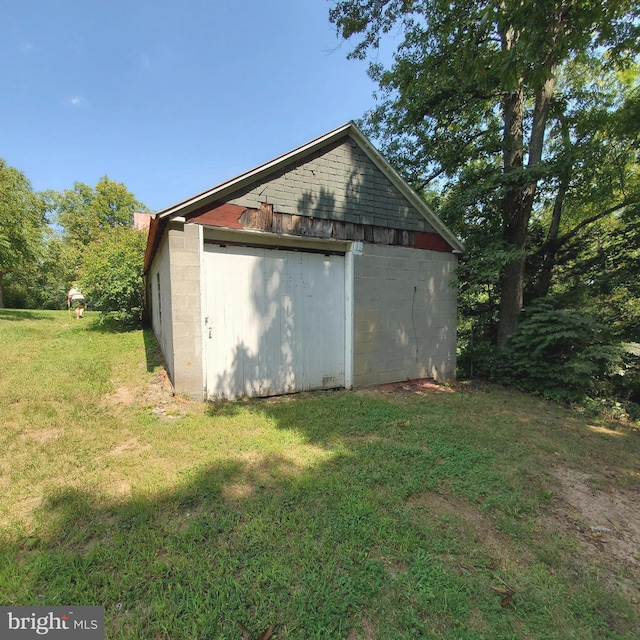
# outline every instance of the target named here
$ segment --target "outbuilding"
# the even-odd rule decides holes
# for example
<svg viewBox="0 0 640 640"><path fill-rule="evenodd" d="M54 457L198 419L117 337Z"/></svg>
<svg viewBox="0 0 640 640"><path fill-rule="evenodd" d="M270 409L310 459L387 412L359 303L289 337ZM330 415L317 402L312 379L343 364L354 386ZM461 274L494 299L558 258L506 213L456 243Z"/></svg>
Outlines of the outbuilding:
<svg viewBox="0 0 640 640"><path fill-rule="evenodd" d="M145 263L148 313L176 392L206 399L275 395L313 389L348 388L427 377L443 380L456 376L456 298L455 271L462 244L427 205L392 168L353 123L348 123L286 154L156 214L151 220Z"/></svg>

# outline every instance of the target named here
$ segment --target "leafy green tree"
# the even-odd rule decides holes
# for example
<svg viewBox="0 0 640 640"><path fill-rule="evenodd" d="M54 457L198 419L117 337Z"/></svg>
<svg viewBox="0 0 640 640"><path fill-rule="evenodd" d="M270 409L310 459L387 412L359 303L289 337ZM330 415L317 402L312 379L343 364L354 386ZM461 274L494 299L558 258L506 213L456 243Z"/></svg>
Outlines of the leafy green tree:
<svg viewBox="0 0 640 640"><path fill-rule="evenodd" d="M592 61L587 70L579 63L568 64L559 76L562 100L552 116L554 123L549 132L547 165L555 167L554 175L542 185L541 205L534 216L530 237L530 254L527 260L531 283L528 297L543 297L550 293L555 275L562 274L562 267L577 256L582 260L589 260L589 247L594 252L605 236L624 236L627 222L635 219L640 199L640 177L637 170L640 138L637 127L640 109L639 67L633 66L622 73L614 73ZM571 75L570 84L563 76Z"/></svg>
<svg viewBox="0 0 640 640"><path fill-rule="evenodd" d="M56 195L57 221L63 231L63 236L66 241L75 246L81 248L91 243L102 231L121 227L132 228L134 211L149 211L126 187L123 183L115 182L104 176L98 182L94 188L79 182L74 183L74 188Z"/></svg>
<svg viewBox="0 0 640 640"><path fill-rule="evenodd" d="M60 234L52 230L47 235L43 254L38 263L38 269L36 275L36 287L38 295L35 305L40 308L55 309L67 308L67 293L71 284L76 278L81 261L81 256L75 248L62 240Z"/></svg>
<svg viewBox="0 0 640 640"><path fill-rule="evenodd" d="M3 282L10 281L22 288L28 280L27 275L34 272L34 266L43 246L43 235L46 223L46 201L33 191L30 183L23 173L8 165L4 160L0 158L0 308L4 307Z"/></svg>
<svg viewBox="0 0 640 640"><path fill-rule="evenodd" d="M631 63L639 50L640 8L633 0L562 2L555 0L480 0L339 0L329 14L343 38L360 37L351 56L364 59L371 48L377 48L385 34L401 32L401 39L390 69L373 62L369 73L382 89L379 105L365 116L364 127L383 143L384 151L418 189L434 184L451 191L459 212L449 207L449 221L459 232L470 224L474 229L490 220L499 219L500 235L488 244L500 247L496 287L498 324L496 341L503 349L516 329L524 299L526 261L532 216L543 194L540 186L555 183L559 193L567 170L545 156L547 137L552 122L562 122L562 111L572 109L576 103L558 93L558 74L569 64L580 61L586 69L594 59L600 68L623 68ZM464 186L470 187L466 196L462 191Z"/></svg>
<svg viewBox="0 0 640 640"><path fill-rule="evenodd" d="M60 230L59 243L51 243L50 248L52 254L58 255L61 261L58 265L57 276L59 282L68 289L72 282L78 279L85 260L85 255L94 241L103 241L102 234L108 230L132 228L134 211L149 211L124 184L113 181L104 175L94 187L78 182L74 183L74 187L59 193L50 192L49 197L53 201L56 213L56 222Z"/></svg>
<svg viewBox="0 0 640 640"><path fill-rule="evenodd" d="M119 227L107 233L102 233L87 248L80 274L79 284L86 297L102 312L103 316L131 325L139 324L142 320L144 301L143 268L147 237L146 233L131 228Z"/></svg>

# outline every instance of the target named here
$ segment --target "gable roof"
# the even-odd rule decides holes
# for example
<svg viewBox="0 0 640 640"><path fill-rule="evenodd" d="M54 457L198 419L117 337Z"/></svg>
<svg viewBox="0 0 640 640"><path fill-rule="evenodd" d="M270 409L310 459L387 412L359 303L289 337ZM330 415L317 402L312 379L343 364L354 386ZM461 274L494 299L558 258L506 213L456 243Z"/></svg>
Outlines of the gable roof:
<svg viewBox="0 0 640 640"><path fill-rule="evenodd" d="M258 181L262 181L294 162L299 162L344 137L350 137L377 168L398 190L406 199L446 241L455 251L461 252L465 249L459 239L453 234L419 195L414 191L373 146L353 122L349 122L297 148L207 190L159 211L152 222L145 266L149 265L154 251L152 235L170 219L175 216L184 217L209 204L223 200L247 186Z"/></svg>

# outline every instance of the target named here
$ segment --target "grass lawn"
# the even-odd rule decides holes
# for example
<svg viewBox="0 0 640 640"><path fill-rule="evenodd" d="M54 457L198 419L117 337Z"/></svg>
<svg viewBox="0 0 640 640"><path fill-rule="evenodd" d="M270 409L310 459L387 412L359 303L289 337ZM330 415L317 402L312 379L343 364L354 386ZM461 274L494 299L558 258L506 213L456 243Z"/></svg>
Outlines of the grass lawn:
<svg viewBox="0 0 640 640"><path fill-rule="evenodd" d="M442 390L320 392L276 399L207 404L171 396L154 339L146 332L117 333L100 328L93 314L78 322L66 312L0 311L0 605L104 605L107 637L111 640L240 639L239 622L256 632L274 624L276 639L548 639L637 638L640 625L640 433L617 423L605 423L501 387L461 384Z"/></svg>

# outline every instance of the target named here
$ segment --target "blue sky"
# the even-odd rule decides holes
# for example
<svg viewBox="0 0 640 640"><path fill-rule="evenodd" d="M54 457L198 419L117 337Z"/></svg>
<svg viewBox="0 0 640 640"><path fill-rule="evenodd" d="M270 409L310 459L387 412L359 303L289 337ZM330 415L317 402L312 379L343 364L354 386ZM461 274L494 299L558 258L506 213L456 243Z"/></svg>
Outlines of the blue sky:
<svg viewBox="0 0 640 640"><path fill-rule="evenodd" d="M373 103L374 86L366 74L366 63L346 60L349 44L341 44L327 16L331 5L327 0L250 0L230 1L180 0L22 0L4 3L0 25L0 87L0 157L27 175L35 190L72 188L75 180L93 186L103 174L124 184L152 210L162 209L284 153L352 119L358 119Z"/></svg>

